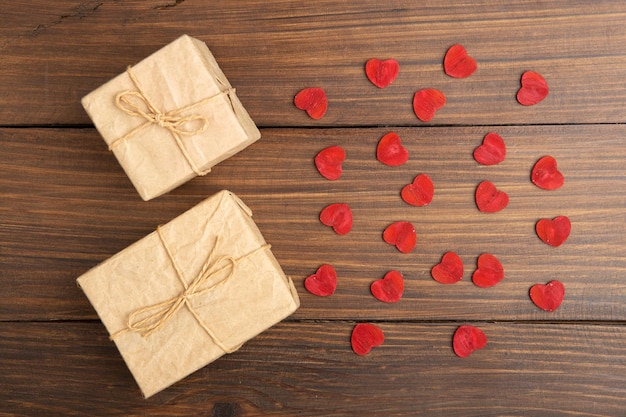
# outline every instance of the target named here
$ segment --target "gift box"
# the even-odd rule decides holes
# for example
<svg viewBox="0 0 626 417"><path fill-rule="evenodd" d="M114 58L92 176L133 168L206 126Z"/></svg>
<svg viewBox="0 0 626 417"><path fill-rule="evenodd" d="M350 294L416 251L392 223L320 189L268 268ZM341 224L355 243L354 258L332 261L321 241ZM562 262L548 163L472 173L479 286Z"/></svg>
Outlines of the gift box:
<svg viewBox="0 0 626 417"><path fill-rule="evenodd" d="M260 138L260 133L204 42L184 35L82 98L82 104L99 132L144 200L149 200L173 189L194 177L208 173L211 167L240 151Z"/></svg>
<svg viewBox="0 0 626 417"><path fill-rule="evenodd" d="M251 211L233 193L222 191L199 204L79 277L77 281L98 314L146 398L160 391L225 354L233 352L247 341L288 316L299 307L299 299L292 281L284 273L251 217Z"/></svg>

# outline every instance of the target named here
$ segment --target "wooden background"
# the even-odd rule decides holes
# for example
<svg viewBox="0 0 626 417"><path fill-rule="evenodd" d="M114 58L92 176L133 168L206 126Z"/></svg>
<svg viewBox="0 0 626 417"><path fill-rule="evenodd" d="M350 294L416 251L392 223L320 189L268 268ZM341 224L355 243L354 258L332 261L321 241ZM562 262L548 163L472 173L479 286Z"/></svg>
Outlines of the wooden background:
<svg viewBox="0 0 626 417"><path fill-rule="evenodd" d="M0 4L0 416L626 416L626 145L626 2L614 1L420 1L170 0L23 0ZM146 401L88 301L74 283L78 276L215 192L230 188L252 208L256 221L284 269L294 280L303 305L294 315L243 346ZM213 172L148 203L141 200L80 106L82 96L185 32L206 42L262 133L262 140L214 168ZM528 181L532 165L542 155L554 155L567 180L560 190L547 193ZM448 46L461 42L478 62L478 71L468 79L453 79L443 74L442 61ZM572 235L559 249L546 246L533 234L536 220L565 214L572 220ZM452 333L459 324L472 324L486 331L489 345L466 359L457 358L451 348ZM382 304L369 294L369 285L390 269L399 269L407 280L404 298L397 304ZM405 256L380 239L385 226L395 220L412 220L420 236L416 250ZM431 123L420 123L410 108L413 92L424 87L440 88L449 100ZM421 171L430 174L437 188L431 206L412 208L400 201L399 189ZM490 215L479 213L472 198L476 185L487 178L509 193L511 202L504 211ZM397 131L412 156L406 166L385 167L374 158L377 140L388 131ZM537 106L523 107L514 100L524 70L540 71L549 83L551 95ZM385 343L363 358L353 354L349 343L352 326L365 320L377 323L385 333ZM494 252L505 266L506 278L494 288L480 289L470 282L478 254ZM564 303L550 314L535 307L527 296L530 285L559 278L567 288ZM355 215L354 228L348 236L338 236L317 221L321 208L332 202L349 202ZM318 175L312 159L321 148L339 144L347 150L343 178L332 183ZM315 122L292 105L294 93L307 86L324 87L330 104L325 118ZM340 274L335 295L321 299L306 292L302 281L322 263L332 263ZM508 147L507 160L495 167L479 166L471 155L488 131L500 132ZM401 75L388 89L380 90L369 83L362 68L370 57L398 59ZM430 278L430 269L448 249L458 252L465 264L464 280L444 287Z"/></svg>

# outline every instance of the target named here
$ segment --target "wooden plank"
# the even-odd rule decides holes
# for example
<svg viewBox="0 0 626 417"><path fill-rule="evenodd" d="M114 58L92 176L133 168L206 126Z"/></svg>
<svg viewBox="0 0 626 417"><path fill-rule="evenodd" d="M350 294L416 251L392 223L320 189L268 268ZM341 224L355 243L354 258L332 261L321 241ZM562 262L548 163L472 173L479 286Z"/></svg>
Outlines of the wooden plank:
<svg viewBox="0 0 626 417"><path fill-rule="evenodd" d="M626 408L626 370L623 341L626 334L624 326L596 325L552 325L509 323L476 323L488 336L488 346L464 359L456 357L451 348L451 340L456 324L379 323L386 336L385 343L363 357L353 354L349 342L353 322L317 323L281 323L249 342L237 352L222 358L148 400L144 400L116 349L98 322L67 323L0 323L0 367L3 371L0 416L62 415L67 416L142 416L185 415L220 416L350 416L358 415L451 416L521 415L526 416L617 416Z"/></svg>
<svg viewBox="0 0 626 417"><path fill-rule="evenodd" d="M623 123L626 98L623 81L626 77L625 29L626 3L618 0L591 3L583 1L481 0L462 5L454 1L441 1L431 4L406 0L383 1L371 0L349 3L326 0L304 3L294 0L245 0L210 4L196 1L177 1L33 0L26 5L0 4L0 125L90 124L78 101L85 94L185 32L207 42L254 119L262 126L294 126L421 125L411 110L413 92L424 87L439 88L447 94L448 103L431 123L450 124ZM448 78L442 71L442 59L449 45L462 42L479 63L478 71L466 80ZM544 74L552 93L539 105L526 109L515 102L521 72L531 69ZM328 114L317 123L293 107L292 98L301 88L314 85L325 88L330 100ZM394 57L401 63L401 75L391 87L381 91L367 81L362 70L366 59Z"/></svg>
<svg viewBox="0 0 626 417"><path fill-rule="evenodd" d="M407 164L392 169L375 160L376 143L389 129L262 129L263 139L216 167L208 176L194 179L170 194L149 202L142 202L94 129L0 129L0 288L0 320L94 319L95 313L75 284L76 277L217 191L228 188L242 197L253 210L255 219L287 274L293 277L303 301L295 319L510 320L626 320L625 289L626 207L624 125L562 126L498 127L508 147L507 159L498 166L479 166L472 158L472 150L481 143L486 127L439 127L395 129L412 156ZM534 308L527 295L531 284L559 278L566 286L565 303L552 315ZM549 192L535 187L529 180L532 164L543 155L554 155L567 180L560 190ZM506 270L505 280L493 288L481 289L470 283L477 256L485 251L499 256ZM415 252L403 255L382 241L382 229L395 220L413 221L420 236ZM407 288L401 302L391 305L378 302L369 293L369 285L392 268L404 273ZM538 240L533 227L538 218L568 215L573 225L569 241L555 249ZM313 163L314 155L327 145L344 145L348 155L340 181L327 181L318 174ZM476 209L473 195L477 183L488 179L510 194L510 205L498 214L483 214ZM355 217L353 230L346 236L338 236L317 220L320 210L333 201L350 203ZM335 265L340 277L337 292L330 298L317 298L304 291L303 280L323 263ZM422 172L430 174L436 186L435 199L428 207L411 207L400 201L400 188ZM448 249L458 252L464 261L465 273L461 283L446 286L431 280L429 270Z"/></svg>

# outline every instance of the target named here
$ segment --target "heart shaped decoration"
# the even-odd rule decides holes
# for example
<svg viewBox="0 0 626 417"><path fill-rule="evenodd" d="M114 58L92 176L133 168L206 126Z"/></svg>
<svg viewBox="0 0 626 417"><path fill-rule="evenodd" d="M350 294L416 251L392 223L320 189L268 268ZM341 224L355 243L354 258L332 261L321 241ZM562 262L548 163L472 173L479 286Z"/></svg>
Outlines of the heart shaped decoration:
<svg viewBox="0 0 626 417"><path fill-rule="evenodd" d="M389 166L400 166L407 162L409 154L406 148L402 145L400 137L395 132L389 132L381 138L377 146L376 155L378 160L382 163Z"/></svg>
<svg viewBox="0 0 626 417"><path fill-rule="evenodd" d="M487 213L492 213L500 211L508 205L509 199L508 194L497 189L493 183L489 181L482 181L478 186L475 192L475 200L479 211Z"/></svg>
<svg viewBox="0 0 626 417"><path fill-rule="evenodd" d="M370 289L375 298L381 301L391 303L398 302L402 296L404 288L404 282L402 274L397 271L394 270L387 272L383 278L373 282Z"/></svg>
<svg viewBox="0 0 626 417"><path fill-rule="evenodd" d="M321 119L326 113L328 105L328 101L323 88L311 87L310 88L306 88L298 92L294 98L294 104L298 109L303 110L313 119Z"/></svg>
<svg viewBox="0 0 626 417"><path fill-rule="evenodd" d="M524 106L529 106L537 104L547 97L549 90L547 83L543 77L539 73L532 71L525 71L521 78L521 87L518 91L517 96L517 101Z"/></svg>
<svg viewBox="0 0 626 417"><path fill-rule="evenodd" d="M535 227L538 237L545 243L554 247L558 247L566 241L571 231L571 222L567 216L558 216L552 219L541 219L537 222Z"/></svg>
<svg viewBox="0 0 626 417"><path fill-rule="evenodd" d="M382 60L373 58L367 61L365 65L365 70L367 78L376 86L380 88L384 88L390 85L398 76L400 67L398 62L393 59Z"/></svg>
<svg viewBox="0 0 626 417"><path fill-rule="evenodd" d="M385 242L391 245L395 245L398 250L403 253L408 253L412 251L416 244L417 240L417 234L413 225L409 222L404 221L401 221L390 224L383 232L383 238Z"/></svg>
<svg viewBox="0 0 626 417"><path fill-rule="evenodd" d="M482 288L492 287L501 281L504 277L504 268L498 259L493 254L484 253L479 256L477 262L477 267L472 276L472 280L475 285Z"/></svg>
<svg viewBox="0 0 626 417"><path fill-rule="evenodd" d="M443 107L446 103L446 98L443 92L436 89L423 89L416 92L413 99L413 110L420 121L427 122L433 119L437 111Z"/></svg>
<svg viewBox="0 0 626 417"><path fill-rule="evenodd" d="M459 255L454 252L446 252L443 256L441 262L433 267L431 270L431 275L435 281L445 284L452 284L461 280L464 273L463 263Z"/></svg>
<svg viewBox="0 0 626 417"><path fill-rule="evenodd" d="M506 147L504 141L500 135L494 132L489 132L483 139L483 143L473 151L473 158L479 163L483 165L494 165L498 164L504 160L506 155Z"/></svg>
<svg viewBox="0 0 626 417"><path fill-rule="evenodd" d="M536 284L531 287L529 294L532 301L536 306L543 310L550 312L554 311L559 307L563 300L565 292L565 288L561 282L557 280L553 280L545 284Z"/></svg>
<svg viewBox="0 0 626 417"><path fill-rule="evenodd" d="M556 160L551 156L544 156L537 161L533 167L531 173L531 181L540 188L547 190L555 190L561 187L564 183L564 177L558 169Z"/></svg>
<svg viewBox="0 0 626 417"><path fill-rule="evenodd" d="M365 355L369 353L373 347L381 346L384 341L384 334L382 330L374 324L366 323L359 323L353 329L351 337L351 344L354 352L359 355Z"/></svg>
<svg viewBox="0 0 626 417"><path fill-rule="evenodd" d="M434 192L434 185L430 177L426 174L420 174L415 177L412 183L404 186L401 191L401 198L408 204L415 206L424 206L430 204L433 198Z"/></svg>
<svg viewBox="0 0 626 417"><path fill-rule="evenodd" d="M453 337L453 349L456 355L462 358L467 357L476 350L484 348L487 343L487 338L483 331L476 327L468 325L458 326Z"/></svg>
<svg viewBox="0 0 626 417"><path fill-rule="evenodd" d="M324 208L320 214L320 220L324 225L332 227L335 232L340 235L345 235L351 231L353 220L352 211L348 205L343 203L334 203L336 204L331 204Z"/></svg>
<svg viewBox="0 0 626 417"><path fill-rule="evenodd" d="M340 178L342 174L342 164L346 157L346 152L341 146L331 146L324 149L317 154L314 160L318 172L324 177L330 180L336 180Z"/></svg>
<svg viewBox="0 0 626 417"><path fill-rule="evenodd" d="M444 70L447 75L456 78L465 78L470 76L476 71L477 67L476 61L472 57L468 55L466 50L461 44L455 44L448 49L444 58Z"/></svg>
<svg viewBox="0 0 626 417"><path fill-rule="evenodd" d="M335 292L337 285L337 275L335 270L330 264L322 264L315 273L306 278L304 283L306 290L315 295L326 297L331 295Z"/></svg>

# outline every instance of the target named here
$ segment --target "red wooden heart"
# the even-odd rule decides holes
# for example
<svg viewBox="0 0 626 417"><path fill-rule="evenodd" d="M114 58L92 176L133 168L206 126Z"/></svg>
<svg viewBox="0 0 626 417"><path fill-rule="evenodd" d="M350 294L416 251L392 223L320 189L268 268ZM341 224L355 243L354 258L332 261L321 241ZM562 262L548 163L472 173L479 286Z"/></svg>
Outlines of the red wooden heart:
<svg viewBox="0 0 626 417"><path fill-rule="evenodd" d="M435 281L445 284L452 284L461 280L464 273L464 267L461 258L454 252L446 252L443 256L441 262L433 267L431 270L431 275Z"/></svg>
<svg viewBox="0 0 626 417"><path fill-rule="evenodd" d="M446 98L443 92L436 89L422 89L415 93L413 101L413 108L416 115L421 121L426 122L432 120L436 112L446 104Z"/></svg>
<svg viewBox="0 0 626 417"><path fill-rule="evenodd" d="M309 87L311 88L306 88L298 92L294 98L294 104L298 109L306 111L309 116L313 119L321 119L326 113L328 105L328 101L325 93L323 89L315 87Z"/></svg>
<svg viewBox="0 0 626 417"><path fill-rule="evenodd" d="M359 323L353 329L351 337L351 344L354 352L359 355L365 355L369 353L373 347L380 346L384 341L384 334L382 330L374 324L366 323Z"/></svg>
<svg viewBox="0 0 626 417"><path fill-rule="evenodd" d="M566 241L571 231L571 222L567 216L557 216L551 220L549 219L541 219L537 222L535 227L538 237L545 243L554 247L558 247Z"/></svg>
<svg viewBox="0 0 626 417"><path fill-rule="evenodd" d="M306 289L312 294L325 297L331 295L335 292L337 285L337 275L335 270L330 264L322 264L315 273L306 278L304 284Z"/></svg>
<svg viewBox="0 0 626 417"><path fill-rule="evenodd" d="M544 156L537 161L533 167L531 173L531 181L540 188L548 190L555 190L561 187L564 183L564 177L558 169L556 160L551 156Z"/></svg>
<svg viewBox="0 0 626 417"><path fill-rule="evenodd" d="M447 75L456 78L464 78L468 77L476 71L477 67L476 61L472 57L468 55L466 50L461 44L456 44L449 48L444 58L444 70Z"/></svg>
<svg viewBox="0 0 626 417"><path fill-rule="evenodd" d="M344 235L351 231L353 220L352 212L348 204L338 203L334 204L331 204L324 208L320 214L320 220L324 225L332 227L337 234Z"/></svg>
<svg viewBox="0 0 626 417"><path fill-rule="evenodd" d="M459 357L464 358L468 356L476 350L484 348L487 343L487 338L483 331L476 327L468 325L458 326L453 337L453 350Z"/></svg>
<svg viewBox="0 0 626 417"><path fill-rule="evenodd" d="M478 186L475 193L475 199L477 207L481 212L490 213L497 212L503 209L508 205L509 199L508 195L504 192L497 189L493 183L489 181L482 181Z"/></svg>
<svg viewBox="0 0 626 417"><path fill-rule="evenodd" d="M373 282L370 289L375 298L381 301L391 303L398 302L402 296L404 288L404 282L402 274L397 271L394 270L387 272L383 278Z"/></svg>
<svg viewBox="0 0 626 417"><path fill-rule="evenodd" d="M404 186L401 191L401 198L407 203L414 206L424 206L430 204L433 198L434 192L434 185L430 177L426 174L420 174L415 177L412 183Z"/></svg>
<svg viewBox="0 0 626 417"><path fill-rule="evenodd" d="M378 160L382 163L389 166L399 166L407 162L409 154L406 148L402 145L400 137L395 132L389 132L381 138L377 146L376 155Z"/></svg>
<svg viewBox="0 0 626 417"><path fill-rule="evenodd" d="M408 253L412 251L416 244L417 240L417 234L413 225L409 222L404 221L401 221L390 224L383 232L383 238L386 243L393 245L395 245L398 250L403 253Z"/></svg>
<svg viewBox="0 0 626 417"><path fill-rule="evenodd" d="M482 288L485 288L493 286L500 282L504 277L504 268L498 259L493 254L484 253L479 256L477 262L477 267L472 276L472 280L475 285Z"/></svg>
<svg viewBox="0 0 626 417"><path fill-rule="evenodd" d="M554 311L559 307L563 300L565 292L565 288L561 282L557 280L553 280L545 284L536 284L531 287L529 294L532 301L536 306L543 310L550 312Z"/></svg>
<svg viewBox="0 0 626 417"><path fill-rule="evenodd" d="M473 153L474 159L479 163L483 165L495 165L503 161L506 155L506 147L504 141L500 135L494 132L490 132L484 137L482 145L476 148Z"/></svg>
<svg viewBox="0 0 626 417"><path fill-rule="evenodd" d="M549 89L546 81L539 73L532 71L525 71L521 78L521 87L518 91L517 96L517 101L521 104L527 106L535 105L543 100L549 94Z"/></svg>
<svg viewBox="0 0 626 417"><path fill-rule="evenodd" d="M330 180L336 180L340 178L342 174L342 164L346 157L346 152L341 146L331 146L324 149L317 154L314 160L317 169L322 176Z"/></svg>
<svg viewBox="0 0 626 417"><path fill-rule="evenodd" d="M394 59L390 59L382 60L373 58L367 61L365 67L365 71L368 79L376 86L380 88L384 88L390 85L398 76L400 67L398 62Z"/></svg>

